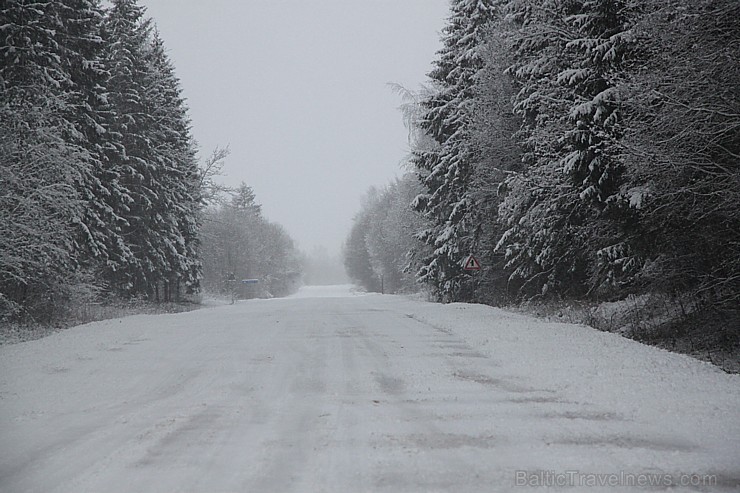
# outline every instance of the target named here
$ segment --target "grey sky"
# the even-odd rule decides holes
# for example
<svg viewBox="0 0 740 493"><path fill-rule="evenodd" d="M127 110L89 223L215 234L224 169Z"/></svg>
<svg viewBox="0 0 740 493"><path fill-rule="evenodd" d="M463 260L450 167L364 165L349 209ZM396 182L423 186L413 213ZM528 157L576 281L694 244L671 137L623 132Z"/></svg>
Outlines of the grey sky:
<svg viewBox="0 0 740 493"><path fill-rule="evenodd" d="M360 197L370 185L383 185L402 172L401 163L407 152L406 132L398 109L400 99L386 84L393 81L415 90L423 82L440 44L439 35L448 14L448 0L142 0L149 16L154 18L174 63L190 108L194 135L206 155L217 146L231 146L223 182L234 186L242 180L253 187L268 219L283 224L305 251L322 244L332 251L338 251L360 206Z"/></svg>

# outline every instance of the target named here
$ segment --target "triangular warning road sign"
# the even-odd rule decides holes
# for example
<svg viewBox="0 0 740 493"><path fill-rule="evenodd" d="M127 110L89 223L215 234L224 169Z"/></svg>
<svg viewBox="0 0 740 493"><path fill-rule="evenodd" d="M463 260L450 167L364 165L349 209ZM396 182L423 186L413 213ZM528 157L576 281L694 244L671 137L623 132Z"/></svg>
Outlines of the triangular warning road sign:
<svg viewBox="0 0 740 493"><path fill-rule="evenodd" d="M481 266L479 261L472 255L470 255L466 260L464 264L464 270L472 271L476 271L481 270Z"/></svg>

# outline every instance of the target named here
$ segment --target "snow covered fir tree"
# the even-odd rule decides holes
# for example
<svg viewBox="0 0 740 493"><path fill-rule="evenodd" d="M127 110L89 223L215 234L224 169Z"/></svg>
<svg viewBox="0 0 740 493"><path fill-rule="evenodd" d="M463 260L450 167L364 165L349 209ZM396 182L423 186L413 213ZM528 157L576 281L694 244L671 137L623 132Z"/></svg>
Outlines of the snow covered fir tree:
<svg viewBox="0 0 740 493"><path fill-rule="evenodd" d="M452 0L447 24L427 87L416 94L406 91L403 109L410 131L411 155L408 161L421 192L409 203L417 215L394 213L406 227L386 229L386 244L406 247L407 263L396 262L391 276L375 231L386 221L390 209L367 199L344 248L349 274L368 289L378 290L379 279L415 275L416 281L438 301L470 301L501 305L525 303L590 306L584 321L645 340L672 338L671 334L699 331L700 344L728 346L740 344L738 309L740 305L740 159L740 26L740 4L732 0L671 1L589 0ZM632 321L610 321L596 314L600 303L619 301L629 304ZM484 267L474 274L464 269L465 260L473 253ZM394 184L382 193L400 198L404 194Z"/></svg>
<svg viewBox="0 0 740 493"><path fill-rule="evenodd" d="M136 0L115 0L106 4L96 0L58 0L39 2L6 0L0 8L0 224L0 319L44 323L63 320L69 308L88 301L141 299L160 302L175 301L200 289L202 270L200 231L206 202L217 195L207 168L200 170L187 109L175 70L154 24ZM279 227L260 224L276 253L292 255L293 243Z"/></svg>

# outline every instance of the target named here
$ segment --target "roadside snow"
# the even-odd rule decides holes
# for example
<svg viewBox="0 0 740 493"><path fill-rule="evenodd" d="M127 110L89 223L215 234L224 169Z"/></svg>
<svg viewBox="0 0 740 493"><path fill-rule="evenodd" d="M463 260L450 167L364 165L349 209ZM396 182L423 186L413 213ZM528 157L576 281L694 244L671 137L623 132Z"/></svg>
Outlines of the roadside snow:
<svg viewBox="0 0 740 493"><path fill-rule="evenodd" d="M592 443L582 430L565 437L552 437L553 444L583 446L590 445L615 446L622 449L623 467L633 470L643 467L656 450L671 450L670 460L655 465L678 476L680 471L712 471L730 479L726 481L740 492L740 375L730 375L708 363L629 340L617 334L602 332L586 326L540 321L531 317L481 305L456 303L447 305L400 303L412 318L458 336L496 362L507 378L535 381L573 404L574 411L552 411L553 416L586 419L601 423L600 427L608 429L612 420L633 422L655 430L650 434L644 432L625 434L618 432ZM694 454L696 449L713 451L712 455ZM567 447L561 447L564 453L561 457L567 461Z"/></svg>

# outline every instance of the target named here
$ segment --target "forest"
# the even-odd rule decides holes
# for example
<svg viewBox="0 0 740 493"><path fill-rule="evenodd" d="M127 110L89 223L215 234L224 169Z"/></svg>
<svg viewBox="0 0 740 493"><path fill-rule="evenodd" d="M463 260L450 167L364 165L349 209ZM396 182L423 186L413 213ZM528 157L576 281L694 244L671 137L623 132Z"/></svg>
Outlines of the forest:
<svg viewBox="0 0 740 493"><path fill-rule="evenodd" d="M738 308L740 300L740 34L740 3L732 0L453 0L439 51L425 85L417 91L396 87L403 100L401 108L409 133L408 175L380 190L370 190L345 245L345 262L351 276L369 290L380 291L381 278L387 293L425 289L433 299L445 302L463 301L505 306L527 304L592 307L590 323L609 323L635 337L647 337L639 323L665 329L665 321L684 321L718 336L710 345L738 345ZM626 300L639 320L616 322L608 306ZM480 272L467 271L462 267L470 254L484 266ZM601 309L600 321L592 318Z"/></svg>
<svg viewBox="0 0 740 493"><path fill-rule="evenodd" d="M580 313L578 320L636 338L680 339L689 331L710 348L740 346L740 79L740 3L731 0L452 0L439 51L425 85L414 90L396 86L410 142L405 175L383 187L368 190L345 243L344 262L348 275L367 290L391 293L425 292L432 300L522 307L566 317L569 309ZM6 0L0 12L0 320L49 324L69 317L74 306L135 300L162 302L197 299L202 291L244 296L278 296L297 288L307 261L284 229L265 218L253 190L245 183L233 190L219 185L217 177L229 150L217 149L204 160L194 138L180 83L157 28L136 0L59 0L34 2ZM471 254L482 264L479 272L462 268ZM242 279L259 279L259 288L239 286Z"/></svg>
<svg viewBox="0 0 740 493"><path fill-rule="evenodd" d="M229 151L217 148L211 157L200 163L181 86L156 26L136 1L61 0L32 2L21 0L6 0L0 8L0 300L0 322L51 324L66 322L80 306L141 300L149 302L195 301L204 286L220 293L235 290L227 281L257 276L262 282L253 295L271 296L290 292L300 269L296 247L285 231L265 219L251 189L245 184L234 191L216 184L215 177Z"/></svg>

